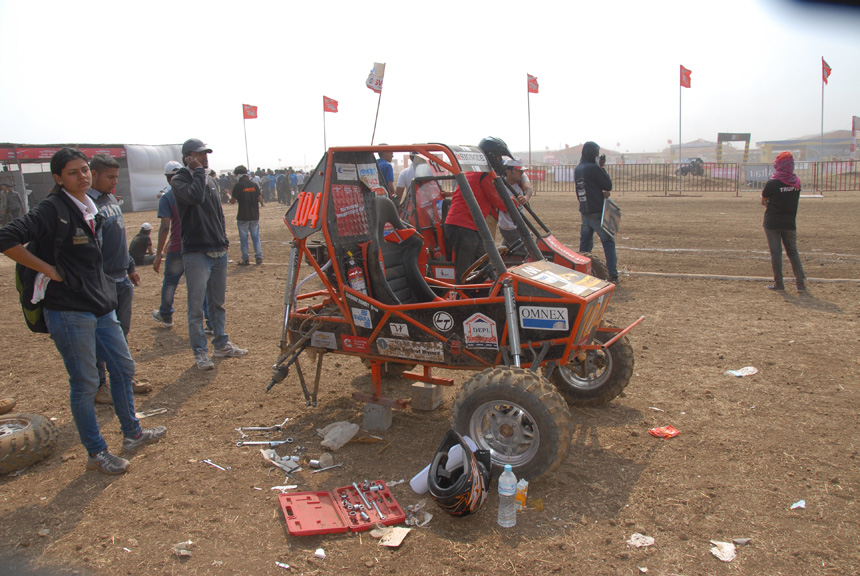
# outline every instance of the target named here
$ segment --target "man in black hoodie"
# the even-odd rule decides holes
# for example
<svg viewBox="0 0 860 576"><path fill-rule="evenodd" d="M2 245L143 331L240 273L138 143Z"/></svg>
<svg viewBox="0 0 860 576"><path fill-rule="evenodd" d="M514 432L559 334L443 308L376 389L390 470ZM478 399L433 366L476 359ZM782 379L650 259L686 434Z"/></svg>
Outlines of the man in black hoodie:
<svg viewBox="0 0 860 576"><path fill-rule="evenodd" d="M580 253L590 253L593 248L593 236L596 231L602 243L608 271L610 276L609 281L617 284L619 282L616 251L614 237L602 228L601 217L605 199L609 198L613 182L604 168L605 160L605 155L600 155L600 149L596 143L589 141L584 144L580 161L574 172L577 196L581 216Z"/></svg>

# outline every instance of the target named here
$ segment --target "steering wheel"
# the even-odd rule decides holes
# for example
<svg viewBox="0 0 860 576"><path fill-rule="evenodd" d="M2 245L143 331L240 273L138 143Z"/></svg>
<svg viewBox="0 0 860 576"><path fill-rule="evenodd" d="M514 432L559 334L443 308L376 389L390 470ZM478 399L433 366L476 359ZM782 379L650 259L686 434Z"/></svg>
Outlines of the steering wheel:
<svg viewBox="0 0 860 576"><path fill-rule="evenodd" d="M488 277L492 266L488 266L489 258L489 254L485 253L468 268L462 275L460 279L461 284L477 283ZM503 246L498 249L500 256L504 256L508 251L508 246Z"/></svg>

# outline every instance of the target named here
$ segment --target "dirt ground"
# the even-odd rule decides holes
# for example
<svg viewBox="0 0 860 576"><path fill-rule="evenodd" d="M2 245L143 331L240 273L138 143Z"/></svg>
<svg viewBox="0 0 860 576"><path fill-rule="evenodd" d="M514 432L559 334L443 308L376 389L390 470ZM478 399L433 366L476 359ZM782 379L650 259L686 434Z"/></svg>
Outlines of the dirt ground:
<svg viewBox="0 0 860 576"><path fill-rule="evenodd" d="M288 236L281 205L269 204L262 210L263 266L230 267L227 327L232 341L251 350L246 358L218 360L214 372L198 372L187 344L184 286L177 293L176 326L166 331L149 318L159 299L161 278L148 268L135 295L130 345L140 377L150 380L154 392L136 398L139 411L165 407L169 412L143 421L168 426L168 437L133 456L131 472L115 478L85 471L86 458L69 413L67 375L49 337L28 333L17 306L11 260L0 257L0 332L4 333L0 369L0 396L16 396L19 410L55 417L61 440L51 457L16 476L0 477L0 573L19 573L26 568L52 574L283 574L276 561L289 563L296 574L602 574L709 575L794 575L855 574L860 568L858 491L860 487L860 330L860 230L856 225L860 199L855 192L801 200L798 244L810 280L808 294L770 292L763 286L770 271L758 194L657 197L627 192L616 197L623 211L618 255L626 274L607 315L617 326L647 317L629 336L635 351L635 373L625 394L605 407L572 410L574 435L567 458L555 472L530 486L529 501L542 500L544 509L521 512L516 528L503 530L495 525L496 495L475 516L452 519L428 503L435 516L426 527L413 529L399 549L382 548L368 534L289 537L273 486L285 483L283 474L270 473L256 449L236 447L238 426L273 425L290 416L288 434L304 454L315 458L321 451L315 429L340 420L362 422L362 406L350 398L353 391L369 391L369 372L355 358L326 356L319 407L306 407L295 374L266 394L280 334ZM428 463L447 429L454 389L446 389L443 407L433 412L395 411L392 427L375 443L352 442L333 456L343 467L319 474L301 473L295 478L300 490L329 490L360 479L407 480ZM578 248L578 214L571 194L542 193L532 203L562 241ZM710 552L710 540L725 541L751 537L732 563L719 562ZM119 450L122 434L110 407L98 406L99 422L110 446ZM239 258L234 206L226 209L233 264ZM648 435L649 428L671 424L681 431L678 437L664 441ZM391 490L403 507L420 500L405 483ZM654 546L637 549L625 543L635 531L654 537ZM128 231L156 218L154 212L126 214ZM193 540L191 558L173 557L174 543ZM723 373L751 365L760 372L740 379ZM409 396L408 381L386 388L391 395ZM441 371L461 385L470 373ZM199 462L207 458L231 470L222 471ZM325 549L325 560L313 558L317 547ZM806 508L789 509L802 498Z"/></svg>

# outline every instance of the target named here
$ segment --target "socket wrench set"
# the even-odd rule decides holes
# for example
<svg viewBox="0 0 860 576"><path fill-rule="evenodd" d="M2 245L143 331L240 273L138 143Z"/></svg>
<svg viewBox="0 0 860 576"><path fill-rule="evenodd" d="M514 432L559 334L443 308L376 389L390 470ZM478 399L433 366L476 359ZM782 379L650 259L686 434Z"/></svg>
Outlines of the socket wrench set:
<svg viewBox="0 0 860 576"><path fill-rule="evenodd" d="M289 534L295 536L367 531L373 528L378 524L393 525L405 521L406 515L383 480L370 481L366 480L329 491L286 493L279 495L279 500L286 522Z"/></svg>

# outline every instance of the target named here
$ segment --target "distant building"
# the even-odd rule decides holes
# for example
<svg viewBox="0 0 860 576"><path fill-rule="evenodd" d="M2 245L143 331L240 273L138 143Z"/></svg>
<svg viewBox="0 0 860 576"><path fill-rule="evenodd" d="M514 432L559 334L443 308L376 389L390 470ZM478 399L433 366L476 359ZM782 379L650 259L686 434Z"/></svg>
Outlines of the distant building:
<svg viewBox="0 0 860 576"><path fill-rule="evenodd" d="M851 150L852 140L852 133L848 130L837 130L824 133L822 155L822 138L821 134L808 135L793 139L755 142L761 149L761 162L771 162L780 152L790 151L798 161L849 160L853 158Z"/></svg>

